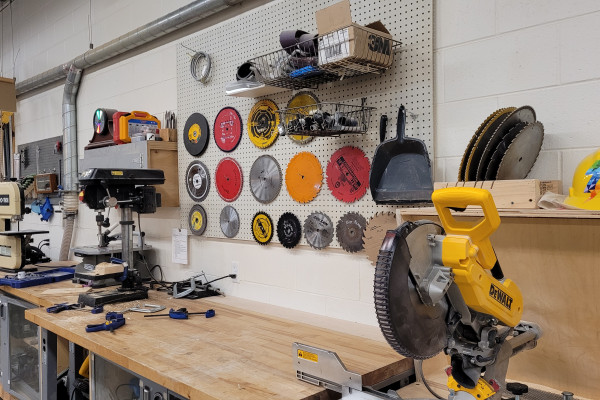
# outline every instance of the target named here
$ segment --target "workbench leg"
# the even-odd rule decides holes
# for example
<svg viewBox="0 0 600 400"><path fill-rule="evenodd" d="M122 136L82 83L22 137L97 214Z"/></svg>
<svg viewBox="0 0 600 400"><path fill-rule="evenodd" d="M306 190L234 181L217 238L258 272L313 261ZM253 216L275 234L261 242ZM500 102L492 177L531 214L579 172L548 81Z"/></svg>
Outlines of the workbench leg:
<svg viewBox="0 0 600 400"><path fill-rule="evenodd" d="M41 400L57 400L57 335L45 329L41 328L41 372L40 376L41 384Z"/></svg>
<svg viewBox="0 0 600 400"><path fill-rule="evenodd" d="M84 348L81 347L72 342L69 342L69 369L67 377L68 385L68 391L70 398L75 399L73 400L83 399L78 390L74 396L71 395L76 388L76 382L79 376L78 372L84 360L87 355Z"/></svg>

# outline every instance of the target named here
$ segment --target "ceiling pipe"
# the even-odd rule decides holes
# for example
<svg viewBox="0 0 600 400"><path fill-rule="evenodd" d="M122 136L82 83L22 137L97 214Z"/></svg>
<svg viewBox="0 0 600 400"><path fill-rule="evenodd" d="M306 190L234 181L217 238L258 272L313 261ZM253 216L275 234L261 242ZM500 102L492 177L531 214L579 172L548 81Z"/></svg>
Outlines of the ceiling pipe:
<svg viewBox="0 0 600 400"><path fill-rule="evenodd" d="M129 51L207 17L241 2L243 0L197 0L166 15L142 26L98 47L84 53L69 61L16 84L16 95L20 96L35 89L39 88L65 78L72 64L77 69L85 69Z"/></svg>

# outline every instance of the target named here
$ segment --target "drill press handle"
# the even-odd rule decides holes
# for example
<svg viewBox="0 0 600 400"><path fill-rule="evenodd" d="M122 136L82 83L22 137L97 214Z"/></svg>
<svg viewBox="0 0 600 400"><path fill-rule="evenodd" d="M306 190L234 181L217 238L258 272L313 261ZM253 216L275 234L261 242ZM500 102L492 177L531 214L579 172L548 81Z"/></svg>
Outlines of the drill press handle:
<svg viewBox="0 0 600 400"><path fill-rule="evenodd" d="M484 189L461 187L440 189L433 192L432 199L446 233L452 235L468 236L479 249L477 257L480 263L484 268L489 269L493 268L497 260L495 253L490 241L491 234L497 229L500 224L500 217L490 192ZM464 209L469 206L479 206L483 211L484 217L474 222L468 221L460 221L454 218L451 213L451 209Z"/></svg>

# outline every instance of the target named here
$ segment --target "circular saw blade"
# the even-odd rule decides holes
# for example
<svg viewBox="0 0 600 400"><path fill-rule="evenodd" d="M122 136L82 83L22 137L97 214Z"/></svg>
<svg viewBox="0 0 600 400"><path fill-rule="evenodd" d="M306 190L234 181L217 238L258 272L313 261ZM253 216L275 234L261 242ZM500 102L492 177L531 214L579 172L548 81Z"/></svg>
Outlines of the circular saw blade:
<svg viewBox="0 0 600 400"><path fill-rule="evenodd" d="M288 164L285 177L286 184L286 188L291 197L298 202L303 203L307 203L313 200L317 195L321 189L323 177L321 166L316 156L309 152L302 152L295 155Z"/></svg>
<svg viewBox="0 0 600 400"><path fill-rule="evenodd" d="M336 233L337 239L343 249L350 253L354 253L360 251L364 248L363 243L363 236L366 226L367 221L363 216L355 212L348 212L340 218L336 226Z"/></svg>
<svg viewBox="0 0 600 400"><path fill-rule="evenodd" d="M527 125L509 144L503 157L499 165L496 179L500 180L521 179L525 179L536 161L542 146L544 135L543 125L539 121L532 124Z"/></svg>
<svg viewBox="0 0 600 400"><path fill-rule="evenodd" d="M222 210L220 214L220 226L223 234L228 238L232 238L236 236L239 231L240 224L239 215L237 211L233 206L227 205Z"/></svg>
<svg viewBox="0 0 600 400"><path fill-rule="evenodd" d="M298 244L301 238L301 224L298 218L293 214L289 212L285 212L279 219L277 225L277 233L279 242L285 247L289 249L293 248Z"/></svg>
<svg viewBox="0 0 600 400"><path fill-rule="evenodd" d="M201 235L205 232L207 225L207 215L203 207L198 204L194 204L191 209L188 218L188 222L191 233L195 235Z"/></svg>
<svg viewBox="0 0 600 400"><path fill-rule="evenodd" d="M287 104L287 109L296 108L295 112L296 115L286 114L285 126L288 126L291 120L295 118L298 114L307 115L312 114L316 111L319 101L317 97L314 93L307 91L302 91L294 95ZM314 136L304 135L293 135L289 134L290 139L299 144L306 144L310 142L314 139Z"/></svg>
<svg viewBox="0 0 600 400"><path fill-rule="evenodd" d="M251 168L250 173L250 185L251 193L257 201L264 204L272 202L279 194L282 184L283 179L281 169L277 161L271 155L262 155L256 159Z"/></svg>
<svg viewBox="0 0 600 400"><path fill-rule="evenodd" d="M474 180L476 171L472 171L473 167L470 165L478 166L480 153L483 151L482 138L486 132L491 131L493 132L500 123L512 112L516 110L516 107L509 107L497 110L484 121L485 125L480 127L472 137L463 156L460 167L459 176L462 171L462 177L464 181ZM473 159L477 160L473 164ZM475 156L476 152L479 156Z"/></svg>
<svg viewBox="0 0 600 400"><path fill-rule="evenodd" d="M208 122L202 114L198 113L193 113L186 121L183 134L185 149L193 156L199 156L205 151L208 144L209 134L210 134Z"/></svg>
<svg viewBox="0 0 600 400"><path fill-rule="evenodd" d="M376 264L382 242L388 230L394 230L398 226L395 214L391 212L380 212L382 213L377 213L369 219L365 228L363 241L366 255L372 265Z"/></svg>
<svg viewBox="0 0 600 400"><path fill-rule="evenodd" d="M262 245L266 245L271 241L273 234L273 225L272 221L270 217L267 213L263 212L259 212L255 214L252 220L252 233L254 238L256 242Z"/></svg>
<svg viewBox="0 0 600 400"><path fill-rule="evenodd" d="M306 219L304 223L304 230L305 238L310 246L316 249L322 249L328 246L332 241L334 234L334 227L332 221L326 214L319 212L312 212Z"/></svg>
<svg viewBox="0 0 600 400"><path fill-rule="evenodd" d="M424 305L413 283L414 279L411 272L412 263L419 265L429 263L431 259L431 249L428 245L425 251L417 251L415 247L422 248L421 244L427 241L427 234L442 234L443 230L440 226L428 221L420 221L416 223L407 222L396 229L387 233L382 244L375 272L374 285L375 308L379 325L384 336L392 348L404 356L416 359L428 359L439 353L447 345L446 316L449 308L445 298L434 306Z"/></svg>
<svg viewBox="0 0 600 400"><path fill-rule="evenodd" d="M277 104L271 100L264 99L257 102L252 108L248 117L247 128L250 140L256 146L260 148L266 148L272 145L278 137L279 133L278 127L280 120Z"/></svg>
<svg viewBox="0 0 600 400"><path fill-rule="evenodd" d="M186 188L191 199L197 202L202 202L208 195L210 187L210 175L207 167L202 162L195 160L188 165L186 172Z"/></svg>
<svg viewBox="0 0 600 400"><path fill-rule="evenodd" d="M528 106L523 106L509 114L489 137L483 137L482 141L488 140L487 141L478 166L477 167L476 180L481 180L485 179L486 172L493 152L497 147L502 138L507 135L514 126L520 123L534 123L536 120L536 114L532 107Z"/></svg>
<svg viewBox="0 0 600 400"><path fill-rule="evenodd" d="M494 180L496 177L499 165L505 153L507 148L510 143L525 126L527 126L527 123L521 122L512 127L508 133L504 136L492 154L489 161L484 178L487 180Z"/></svg>
<svg viewBox="0 0 600 400"><path fill-rule="evenodd" d="M241 140L243 127L240 114L234 107L225 107L219 111L215 119L213 129L214 140L219 148L220 149L225 152L231 152L237 147Z"/></svg>
<svg viewBox="0 0 600 400"><path fill-rule="evenodd" d="M241 193L243 185L243 177L241 167L233 158L227 157L222 159L216 167L215 176L215 185L218 193L222 199L228 202L231 202L237 199Z"/></svg>
<svg viewBox="0 0 600 400"><path fill-rule="evenodd" d="M336 199L347 203L351 203L361 198L366 192L369 185L369 179L370 163L364 152L359 148L351 146L347 146L339 149L332 155L326 170L328 188Z"/></svg>

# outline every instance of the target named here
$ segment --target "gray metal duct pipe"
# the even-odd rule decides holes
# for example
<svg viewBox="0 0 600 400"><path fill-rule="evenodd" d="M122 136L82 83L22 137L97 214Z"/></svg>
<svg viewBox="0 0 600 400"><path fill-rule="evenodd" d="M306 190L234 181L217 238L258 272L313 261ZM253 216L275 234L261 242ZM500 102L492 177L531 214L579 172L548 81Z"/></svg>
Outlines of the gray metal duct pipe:
<svg viewBox="0 0 600 400"><path fill-rule="evenodd" d="M73 64L76 68L84 69L119 55L186 26L241 2L243 0L198 0L123 35L113 40L83 54L64 64L53 68L16 84L16 92L18 96L64 78L67 74L69 67Z"/></svg>
<svg viewBox="0 0 600 400"><path fill-rule="evenodd" d="M73 191L78 191L78 160L77 137L77 113L76 102L82 70L72 65L69 70L64 88L62 109L63 117L63 179L62 181L63 189L68 192Z"/></svg>

